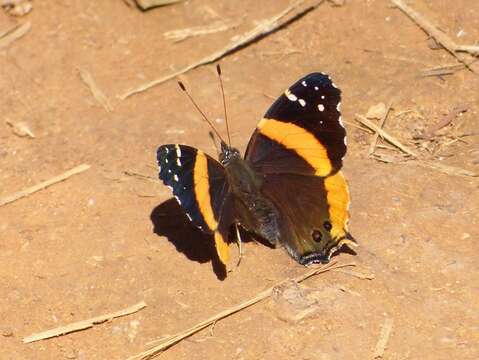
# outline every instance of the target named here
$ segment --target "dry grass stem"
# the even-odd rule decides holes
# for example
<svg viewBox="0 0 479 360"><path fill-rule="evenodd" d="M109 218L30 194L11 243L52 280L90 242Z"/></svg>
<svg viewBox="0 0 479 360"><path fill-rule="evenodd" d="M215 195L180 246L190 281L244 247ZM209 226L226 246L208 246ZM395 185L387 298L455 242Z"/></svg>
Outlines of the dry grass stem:
<svg viewBox="0 0 479 360"><path fill-rule="evenodd" d="M4 34L0 38L0 49L8 46L15 41L19 39L29 32L31 28L31 24L30 22L26 22L22 24L17 26L16 26L11 30Z"/></svg>
<svg viewBox="0 0 479 360"><path fill-rule="evenodd" d="M362 115L356 114L355 116L358 121L369 128L377 133L384 139L405 153L413 157L418 158L417 154L404 145L395 138L366 118Z"/></svg>
<svg viewBox="0 0 479 360"><path fill-rule="evenodd" d="M362 280L371 280L375 279L375 274L371 273L365 273L352 270L348 269L338 269L337 271L342 273L347 274Z"/></svg>
<svg viewBox="0 0 479 360"><path fill-rule="evenodd" d="M130 170L126 170L125 169L124 174L131 177L134 177L148 181L156 183L158 183L159 180L157 176L152 176L140 173L135 171Z"/></svg>
<svg viewBox="0 0 479 360"><path fill-rule="evenodd" d="M200 36L205 35L226 31L234 28L238 26L242 21L238 21L234 22L230 20L221 20L209 25L186 28L169 31L164 33L164 37L175 42L180 42L192 37Z"/></svg>
<svg viewBox="0 0 479 360"><path fill-rule="evenodd" d="M381 328L381 331L380 336L374 350L373 359L375 359L382 358L386 349L392 330L393 326L393 320L389 318L386 318Z"/></svg>
<svg viewBox="0 0 479 360"><path fill-rule="evenodd" d="M463 169L458 167L442 164L437 162L425 161L420 161L416 163L416 164L420 166L433 169L449 175L455 176L466 177L478 177L479 173Z"/></svg>
<svg viewBox="0 0 479 360"><path fill-rule="evenodd" d="M64 173L42 182L33 186L9 195L0 198L0 206L2 206L15 201L19 199L30 195L36 192L44 189L52 185L63 181L74 175L85 171L89 169L91 165L83 164L71 169Z"/></svg>
<svg viewBox="0 0 479 360"><path fill-rule="evenodd" d="M105 95L100 89L97 85L92 76L88 71L81 69L80 68L79 73L81 78L83 82L84 82L91 92L96 101L101 105L102 105L107 112L111 112L113 109L109 102L108 98Z"/></svg>
<svg viewBox="0 0 479 360"><path fill-rule="evenodd" d="M95 325L111 320L115 318L121 317L135 313L142 309L146 307L146 303L142 301L139 303L122 310L88 319L55 328L42 332L31 335L23 338L23 343L29 343L54 337L59 336L93 327Z"/></svg>
<svg viewBox="0 0 479 360"><path fill-rule="evenodd" d="M389 113L392 107L393 102L394 101L390 100L387 105L384 114L380 120L379 127L380 128L382 129ZM373 139L371 143L368 151L368 155L370 156L374 153L378 139L379 135L378 131L374 133Z"/></svg>
<svg viewBox="0 0 479 360"><path fill-rule="evenodd" d="M458 52L463 50L465 48L471 48L458 45L449 37L433 25L430 21L410 7L402 0L391 0L397 7L407 15L420 27L429 35L431 36L441 45L454 56L470 70L476 73L479 73L479 64L474 64L475 60L464 54ZM471 47L476 51L476 46Z"/></svg>
<svg viewBox="0 0 479 360"><path fill-rule="evenodd" d="M145 91L153 87L161 84L200 66L208 64L217 61L226 55L240 48L249 44L287 24L290 21L318 7L324 0L317 1L311 5L301 10L293 16L288 16L305 2L305 0L298 0L284 10L280 13L270 18L263 20L256 26L249 31L239 36L234 38L231 42L221 49L197 61L192 63L177 71L165 76L141 85L128 91L119 97L123 100L131 96Z"/></svg>
<svg viewBox="0 0 479 360"><path fill-rule="evenodd" d="M285 280L259 293L254 297L230 308L224 310L212 317L174 335L162 339L152 348L139 354L133 356L127 359L129 360L144 360L151 359L170 347L197 332L215 323L220 320L255 304L269 297L275 287L290 279L285 279ZM293 279L295 281L299 283L311 277L331 270L348 267L355 266L354 263L336 265L336 262L331 262L330 264L309 270L304 274Z"/></svg>
<svg viewBox="0 0 479 360"><path fill-rule="evenodd" d="M479 55L479 46L469 45L457 45L456 47L456 51L462 52L466 52L471 54L475 56Z"/></svg>

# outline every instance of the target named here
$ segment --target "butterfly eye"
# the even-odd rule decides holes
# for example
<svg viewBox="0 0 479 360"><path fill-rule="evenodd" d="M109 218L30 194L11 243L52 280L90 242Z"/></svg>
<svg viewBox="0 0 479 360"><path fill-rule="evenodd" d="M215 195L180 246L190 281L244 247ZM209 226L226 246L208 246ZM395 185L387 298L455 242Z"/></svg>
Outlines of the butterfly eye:
<svg viewBox="0 0 479 360"><path fill-rule="evenodd" d="M318 230L314 230L312 234L312 237L315 242L320 242L322 238L322 233Z"/></svg>
<svg viewBox="0 0 479 360"><path fill-rule="evenodd" d="M325 221L323 225L325 229L325 230L329 232L332 228L332 226L330 222L329 221Z"/></svg>

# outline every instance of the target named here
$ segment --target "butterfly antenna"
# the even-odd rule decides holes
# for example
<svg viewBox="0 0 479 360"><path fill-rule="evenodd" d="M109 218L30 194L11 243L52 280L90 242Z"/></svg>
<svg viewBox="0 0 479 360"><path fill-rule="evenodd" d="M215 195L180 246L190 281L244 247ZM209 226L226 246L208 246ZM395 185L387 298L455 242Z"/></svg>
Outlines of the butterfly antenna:
<svg viewBox="0 0 479 360"><path fill-rule="evenodd" d="M201 110L197 104L193 99L182 82L178 80L178 84L181 89L182 90L183 90L191 102L202 116L204 120L208 123L211 128L218 137L220 140L224 142L221 136L212 123L206 116L202 110Z"/></svg>
<svg viewBox="0 0 479 360"><path fill-rule="evenodd" d="M221 73L221 69L219 64L217 64L216 67L217 73L219 78L222 95L223 102L224 108L224 113L226 125L228 140L229 147L231 144L230 134L228 121L226 107L225 96L222 78Z"/></svg>
<svg viewBox="0 0 479 360"><path fill-rule="evenodd" d="M213 142L215 148L218 154L221 152L218 146L217 145L215 135L212 131L209 131L208 134L209 136Z"/></svg>

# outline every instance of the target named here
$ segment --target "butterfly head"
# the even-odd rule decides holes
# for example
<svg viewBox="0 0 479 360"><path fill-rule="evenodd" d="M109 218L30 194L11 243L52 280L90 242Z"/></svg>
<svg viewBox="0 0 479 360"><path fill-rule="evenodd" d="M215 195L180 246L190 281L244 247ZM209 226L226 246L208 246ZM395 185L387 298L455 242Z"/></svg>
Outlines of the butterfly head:
<svg viewBox="0 0 479 360"><path fill-rule="evenodd" d="M319 229L318 232L313 231L313 239L318 243L320 250L313 251L300 256L298 262L303 265L308 265L318 263L328 263L331 257L336 251L340 250L343 246L347 246L351 248L358 246L356 240L347 232L345 232L345 235L339 238L333 237L327 232L319 232Z"/></svg>
<svg viewBox="0 0 479 360"><path fill-rule="evenodd" d="M241 156L240 152L237 149L230 146L223 141L221 141L221 151L219 155L219 159L220 163L224 166L228 165L233 159L240 158Z"/></svg>

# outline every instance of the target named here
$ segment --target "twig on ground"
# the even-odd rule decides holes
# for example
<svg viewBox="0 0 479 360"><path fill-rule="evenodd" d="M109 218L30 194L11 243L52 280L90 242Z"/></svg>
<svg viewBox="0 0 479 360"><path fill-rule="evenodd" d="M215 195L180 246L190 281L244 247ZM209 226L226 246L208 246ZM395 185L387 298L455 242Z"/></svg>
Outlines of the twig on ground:
<svg viewBox="0 0 479 360"><path fill-rule="evenodd" d="M477 51L476 46L471 47L458 45L444 33L435 27L430 21L410 7L402 0L391 0L397 7L407 15L420 27L429 35L431 36L470 70L476 73L479 72L478 64L473 64L476 60L457 52L466 49Z"/></svg>
<svg viewBox="0 0 479 360"><path fill-rule="evenodd" d="M82 80L87 86L91 92L96 101L101 105L102 105L107 112L111 112L113 109L109 102L108 98L104 94L97 85L91 74L87 70L79 69L79 73Z"/></svg>
<svg viewBox="0 0 479 360"><path fill-rule="evenodd" d="M222 20L211 24L203 26L199 26L169 31L164 33L164 37L175 42L179 42L183 41L188 38L193 37L211 34L215 33L229 30L236 27L240 24L242 20L233 22L232 20Z"/></svg>
<svg viewBox="0 0 479 360"><path fill-rule="evenodd" d="M393 326L393 320L389 318L386 318L381 328L381 331L380 336L374 350L373 359L375 359L382 358L386 349L392 330Z"/></svg>
<svg viewBox="0 0 479 360"><path fill-rule="evenodd" d="M466 68L464 64L460 63L457 64L449 65L435 67L433 68L421 70L420 74L419 75L420 77L441 76L454 74L456 72L465 68Z"/></svg>
<svg viewBox="0 0 479 360"><path fill-rule="evenodd" d="M40 190L42 190L52 185L63 181L74 175L85 171L90 168L90 165L82 164L60 175L54 177L48 180L42 182L33 186L17 192L0 198L0 206L2 206L15 201L19 199L30 195Z"/></svg>
<svg viewBox="0 0 479 360"><path fill-rule="evenodd" d="M357 114L356 113L355 117L357 121L358 121L372 130L376 132L384 139L404 152L413 157L416 158L418 157L417 154L401 143L395 138L369 120L364 117L364 116Z"/></svg>
<svg viewBox="0 0 479 360"><path fill-rule="evenodd" d="M59 336L93 327L95 325L111 320L115 318L121 317L135 313L147 306L145 305L147 304L143 301L125 309L111 313L80 321L48 330L43 332L37 333L23 338L23 343L29 343L54 337Z"/></svg>
<svg viewBox="0 0 479 360"><path fill-rule="evenodd" d="M4 34L0 38L0 49L8 46L15 41L27 34L31 28L31 24L30 22L26 22L22 24L17 26L16 26L11 30Z"/></svg>
<svg viewBox="0 0 479 360"><path fill-rule="evenodd" d="M425 139L429 139L433 137L436 133L436 132L452 123L456 118L459 115L469 110L469 105L463 104L454 107L449 111L447 115L443 116L440 121L432 125L425 131L424 136Z"/></svg>
<svg viewBox="0 0 479 360"><path fill-rule="evenodd" d="M286 17L304 3L306 0L298 0L280 13L268 19L262 21L251 30L239 36L234 38L231 42L221 49L208 56L188 65L182 69L160 78L141 85L128 91L119 97L123 100L131 96L145 91L153 87L161 84L200 66L208 64L218 60L240 48L244 47L282 27L283 26L318 7L324 1L320 0L305 8L300 11L295 15L291 17Z"/></svg>
<svg viewBox="0 0 479 360"><path fill-rule="evenodd" d="M129 170L125 170L124 173L126 175L132 177L140 178L141 179L153 182L158 183L159 180L158 177L156 177L148 175L133 171Z"/></svg>
<svg viewBox="0 0 479 360"><path fill-rule="evenodd" d="M390 100L387 105L384 114L380 120L379 127L380 128L382 129L389 113L392 107L393 102L394 101ZM376 131L374 135L368 151L368 156L370 156L374 153L377 142L379 135L378 131L377 133Z"/></svg>
<svg viewBox="0 0 479 360"><path fill-rule="evenodd" d="M272 293L274 288L288 280L287 279L259 293L254 297L237 305L225 310L206 320L201 322L190 328L171 336L162 339L152 348L139 354L132 356L127 360L134 360L143 359L141 360L151 359L163 351L177 343L222 319L253 305L269 297ZM336 265L336 261L329 264L313 269L298 277L293 280L299 283L311 277L334 269L355 266L354 263Z"/></svg>

